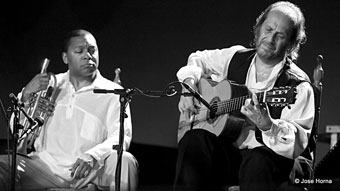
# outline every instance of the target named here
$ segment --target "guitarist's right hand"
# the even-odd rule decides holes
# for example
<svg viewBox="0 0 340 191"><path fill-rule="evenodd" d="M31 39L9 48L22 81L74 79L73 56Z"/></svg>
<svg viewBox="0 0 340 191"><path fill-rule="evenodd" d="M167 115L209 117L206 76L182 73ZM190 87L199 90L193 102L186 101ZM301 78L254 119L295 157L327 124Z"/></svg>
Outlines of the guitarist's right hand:
<svg viewBox="0 0 340 191"><path fill-rule="evenodd" d="M189 115L190 116L194 114L198 113L198 109L200 108L199 104L200 105L198 101L195 100L193 96L181 96L178 106L179 109L181 113L183 113L187 112ZM187 84L195 90L197 90L197 88L194 84L194 79L190 78L188 78L183 81L183 82ZM184 88L183 88L182 92L185 93L190 93L189 91Z"/></svg>

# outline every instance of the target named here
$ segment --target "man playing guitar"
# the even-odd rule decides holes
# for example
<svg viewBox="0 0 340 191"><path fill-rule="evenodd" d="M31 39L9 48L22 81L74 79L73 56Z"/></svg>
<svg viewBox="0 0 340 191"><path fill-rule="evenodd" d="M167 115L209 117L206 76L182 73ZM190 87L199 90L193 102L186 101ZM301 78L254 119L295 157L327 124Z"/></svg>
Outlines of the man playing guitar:
<svg viewBox="0 0 340 191"><path fill-rule="evenodd" d="M209 113L206 121L198 119L204 106L192 97L181 97L179 104L180 116L178 153L174 191L203 190L221 190L229 185L240 185L241 190L273 190L284 181L288 180L294 161L306 148L314 119L314 94L307 75L295 64L300 46L306 39L303 14L297 6L288 2L278 2L269 6L258 18L254 30L254 49L248 49L239 45L221 49L198 51L190 55L186 66L182 67L177 74L178 79L204 95L211 94L207 101L213 106L208 109L214 114L219 113L218 105L233 98L237 95L233 88L233 83L245 85L251 94L248 99L244 100L236 112L212 117ZM281 107L275 107L267 103L267 99L259 98L258 93L274 90L281 87L296 87L296 94L293 101ZM228 85L224 91L229 92L226 97L222 97L223 93L215 95L221 88L217 88L221 82ZM223 126L218 130L214 132L215 123L219 124L222 120ZM212 80L215 84L209 84L206 79ZM207 86L211 90L206 90Z"/></svg>

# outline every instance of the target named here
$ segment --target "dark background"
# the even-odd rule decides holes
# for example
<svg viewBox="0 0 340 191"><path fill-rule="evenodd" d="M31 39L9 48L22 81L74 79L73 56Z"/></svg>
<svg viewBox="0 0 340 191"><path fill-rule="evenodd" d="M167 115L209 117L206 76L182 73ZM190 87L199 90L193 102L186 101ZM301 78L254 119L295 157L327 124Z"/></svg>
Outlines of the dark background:
<svg viewBox="0 0 340 191"><path fill-rule="evenodd" d="M162 90L171 82L176 80L176 71L185 64L190 53L197 50L222 48L237 44L248 46L253 37L252 30L256 17L270 4L274 2L269 0L256 1L252 0L105 0L96 1L80 0L61 0L49 1L38 0L34 1L12 1L7 5L2 7L0 13L0 97L6 109L11 105L8 94L19 92L35 74L39 73L42 60L47 56L51 61L48 71L54 73L65 72L68 67L61 62L61 49L63 36L71 30L78 28L86 29L93 33L97 40L100 54L100 70L103 76L113 80L115 68L120 67L122 71L121 78L124 87L129 88L136 87L143 90ZM338 99L339 89L338 83L340 79L338 66L340 45L339 33L340 29L340 0L301 0L293 2L300 6L306 18L307 42L301 49L298 65L311 76L316 62L316 56L321 53L324 58L324 67L325 73L320 124L320 136L317 153L317 161L321 159L329 149L329 138L324 132L326 125L340 125L339 113L336 109L340 107ZM158 148L175 149L177 144L177 126L179 114L177 107L178 97L163 98L159 99L138 96L134 96L130 105L132 113L133 127L133 145L145 145L154 146ZM4 118L0 116L1 125L0 130L0 139L5 139L7 133ZM160 157L158 153L153 153L151 157Z"/></svg>

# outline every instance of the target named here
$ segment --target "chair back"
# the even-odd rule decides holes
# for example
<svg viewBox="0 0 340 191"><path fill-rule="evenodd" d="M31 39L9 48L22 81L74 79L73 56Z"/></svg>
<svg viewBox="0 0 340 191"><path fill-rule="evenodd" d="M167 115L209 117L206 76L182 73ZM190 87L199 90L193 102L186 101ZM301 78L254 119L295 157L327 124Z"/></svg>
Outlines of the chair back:
<svg viewBox="0 0 340 191"><path fill-rule="evenodd" d="M318 130L319 126L320 114L322 95L322 88L323 88L322 84L322 80L324 76L324 72L322 64L323 62L323 57L320 55L318 55L316 61L317 59L317 64L315 68L314 69L312 86L314 91L315 107L315 115L312 129L311 134L309 138L308 145L306 149L302 155L303 156L308 159L313 161L313 168L315 165L316 150L316 146L318 135Z"/></svg>
<svg viewBox="0 0 340 191"><path fill-rule="evenodd" d="M303 153L299 157L295 159L295 163L290 175L290 180L293 184L295 179L303 180L301 179L311 180L314 178L315 166L316 150L316 146L318 135L319 122L322 96L322 80L324 76L324 71L322 65L323 58L320 54L317 57L317 63L313 73L313 79L312 86L314 91L315 111L315 115L312 129L311 134L309 138L307 147Z"/></svg>

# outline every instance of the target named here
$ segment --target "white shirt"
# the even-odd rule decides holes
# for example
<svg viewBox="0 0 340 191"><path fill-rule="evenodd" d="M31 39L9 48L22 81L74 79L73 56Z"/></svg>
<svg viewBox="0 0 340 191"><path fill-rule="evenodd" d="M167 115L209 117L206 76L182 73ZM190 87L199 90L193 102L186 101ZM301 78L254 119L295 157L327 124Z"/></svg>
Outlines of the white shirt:
<svg viewBox="0 0 340 191"><path fill-rule="evenodd" d="M51 169L54 173L67 180L72 180L70 169L77 159L85 153L90 155L96 159L99 165L103 165L106 157L113 151L112 146L119 144L120 114L120 108L119 95L111 94L105 94L93 93L93 88L104 89L122 89L120 85L106 79L97 71L97 76L93 83L76 91L69 80L69 72L56 75L58 84L61 89L56 101L56 106L53 115L48 119L35 143L36 152L32 154L39 156ZM129 106L126 107L126 113L128 117L124 119L125 134L124 141L124 150L128 149L132 136L132 129L130 111Z"/></svg>
<svg viewBox="0 0 340 191"><path fill-rule="evenodd" d="M270 130L262 132L262 137L265 145L280 155L293 159L300 155L304 150L306 148L313 123L314 117L314 96L312 87L307 83L305 82L298 85L296 99L295 103L291 105L291 110L286 107L282 110L280 119L273 119L274 124L272 126ZM219 82L227 78L228 68L232 57L238 50L245 49L243 46L236 45L229 48L211 50L197 51L189 56L187 65L183 67L177 72L177 76L180 81L184 81L188 77L194 78L197 83L201 77L210 77L215 81ZM255 56L252 61L247 74L245 84L248 88L253 93L272 89L280 71L283 66L283 62L278 63L273 69L268 79L262 82L256 82ZM263 145L256 141L254 129L253 127L244 127L239 138L236 142L238 148L253 148ZM291 68L302 76L309 79L307 75L303 71L293 64Z"/></svg>

